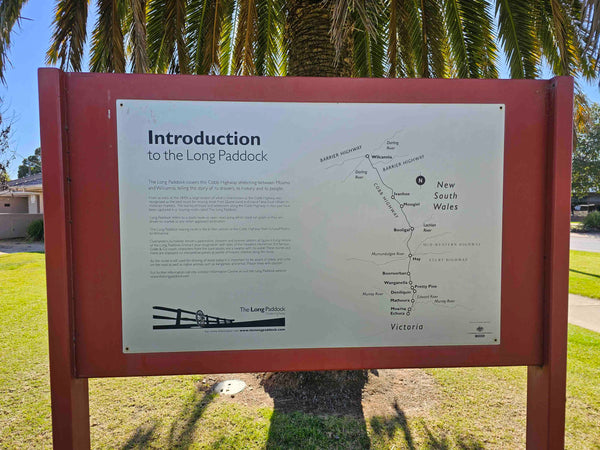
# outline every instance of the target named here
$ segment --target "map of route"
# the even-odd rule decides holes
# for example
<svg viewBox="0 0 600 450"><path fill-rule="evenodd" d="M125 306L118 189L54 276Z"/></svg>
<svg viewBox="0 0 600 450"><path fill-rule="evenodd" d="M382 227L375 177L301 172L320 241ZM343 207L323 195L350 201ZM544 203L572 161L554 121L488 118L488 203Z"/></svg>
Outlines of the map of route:
<svg viewBox="0 0 600 450"><path fill-rule="evenodd" d="M388 224L380 231L388 236L389 247L383 251L373 250L346 259L363 265L362 271L376 270L381 284L366 286L361 296L374 298L385 297L389 299L389 315L397 321L391 322L391 329L418 330L431 314L432 308L463 311L466 317L477 311L477 304L467 297L453 294L457 287L448 281L460 278L459 271L471 271L471 266L481 257L482 241L457 231L454 225L457 217L474 213L473 204L466 205L461 190L461 183L449 175L451 171L434 162L439 159L435 154L406 150L402 147L401 130L378 146L362 144L321 157L320 161L328 172L339 172L343 176L341 183L345 185L353 183L372 192L372 202L379 210L372 222ZM469 331L474 339L490 339L495 333L488 320L469 320ZM351 172L346 171L348 166L354 167ZM444 176L435 176L441 172Z"/></svg>

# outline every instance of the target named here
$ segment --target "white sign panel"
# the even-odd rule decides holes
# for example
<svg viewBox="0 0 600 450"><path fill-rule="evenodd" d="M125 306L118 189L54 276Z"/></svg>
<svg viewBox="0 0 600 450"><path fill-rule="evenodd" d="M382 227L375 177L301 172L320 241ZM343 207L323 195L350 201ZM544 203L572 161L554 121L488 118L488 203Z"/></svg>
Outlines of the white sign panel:
<svg viewBox="0 0 600 450"><path fill-rule="evenodd" d="M208 102L117 100L123 335L124 353L301 348L464 345L498 345L500 330L504 106L495 104L371 104Z"/></svg>

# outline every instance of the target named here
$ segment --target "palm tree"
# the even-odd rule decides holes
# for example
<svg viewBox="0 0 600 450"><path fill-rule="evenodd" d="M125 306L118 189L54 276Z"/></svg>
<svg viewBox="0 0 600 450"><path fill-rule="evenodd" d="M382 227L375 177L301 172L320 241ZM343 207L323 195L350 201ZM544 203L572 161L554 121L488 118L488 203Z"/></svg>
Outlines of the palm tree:
<svg viewBox="0 0 600 450"><path fill-rule="evenodd" d="M163 72L202 74L360 76L497 78L498 47L504 51L512 78L534 78L540 74L543 61L558 75L580 75L593 79L597 66L598 40L600 33L599 0L529 0L307 0L95 0L98 19L91 33L90 70L112 72ZM54 31L48 54L48 62L67 70L81 71L84 47L87 37L86 24L89 0L57 0L54 21ZM6 66L11 30L19 20L19 13L26 0L3 0L0 4L0 79Z"/></svg>
<svg viewBox="0 0 600 450"><path fill-rule="evenodd" d="M14 26L20 19L20 11L27 0L12 0L8 1L2 0L0 3L0 79L3 83L5 82L4 75L5 68L8 62L7 54L10 47L11 39L11 32Z"/></svg>

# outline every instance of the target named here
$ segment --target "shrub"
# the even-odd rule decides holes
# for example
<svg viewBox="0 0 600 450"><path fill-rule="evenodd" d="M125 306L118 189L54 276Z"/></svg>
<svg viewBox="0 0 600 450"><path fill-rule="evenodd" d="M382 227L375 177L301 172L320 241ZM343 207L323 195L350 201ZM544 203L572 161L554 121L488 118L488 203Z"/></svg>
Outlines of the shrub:
<svg viewBox="0 0 600 450"><path fill-rule="evenodd" d="M600 212L598 211L594 211L587 215L584 219L583 223L584 229L589 230L593 230L600 231Z"/></svg>
<svg viewBox="0 0 600 450"><path fill-rule="evenodd" d="M27 239L34 241L43 241L44 237L44 225L42 219L37 219L30 223L27 229Z"/></svg>

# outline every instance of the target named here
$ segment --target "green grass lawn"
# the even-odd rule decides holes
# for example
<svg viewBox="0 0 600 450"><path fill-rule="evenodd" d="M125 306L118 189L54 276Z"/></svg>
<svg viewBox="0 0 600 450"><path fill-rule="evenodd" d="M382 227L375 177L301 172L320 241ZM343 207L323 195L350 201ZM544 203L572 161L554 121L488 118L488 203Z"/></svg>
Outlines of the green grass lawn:
<svg viewBox="0 0 600 450"><path fill-rule="evenodd" d="M570 222L571 231L575 231L575 232L584 230L583 229L583 222Z"/></svg>
<svg viewBox="0 0 600 450"><path fill-rule="evenodd" d="M569 292L575 294L595 298L600 298L600 253L570 250L570 257L569 284Z"/></svg>
<svg viewBox="0 0 600 450"><path fill-rule="evenodd" d="M90 421L93 448L132 448L289 449L295 448L376 449L510 449L525 448L526 369L522 367L505 368L431 369L423 372L433 377L439 392L437 407L415 413L404 413L401 404L395 415L360 418L280 412L271 408L252 408L233 402L224 402L197 389L196 384L203 376L148 377L90 380ZM0 449L51 448L51 432L44 271L44 256L40 254L0 255L0 315L4 323L0 330ZM566 441L568 449L599 449L600 442L600 335L574 326L569 326L569 344Z"/></svg>

